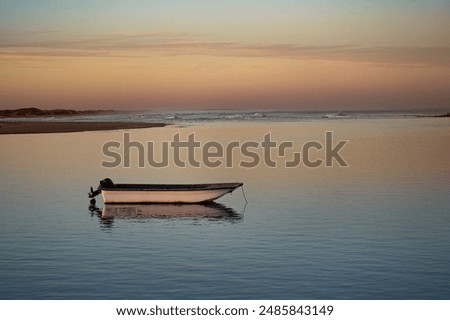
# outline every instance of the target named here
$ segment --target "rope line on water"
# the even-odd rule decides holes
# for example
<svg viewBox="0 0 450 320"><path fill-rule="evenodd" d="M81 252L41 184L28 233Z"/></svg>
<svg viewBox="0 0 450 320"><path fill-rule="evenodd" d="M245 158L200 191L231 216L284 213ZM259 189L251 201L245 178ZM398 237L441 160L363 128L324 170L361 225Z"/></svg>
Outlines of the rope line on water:
<svg viewBox="0 0 450 320"><path fill-rule="evenodd" d="M246 203L247 205L248 203L245 193L243 186L241 186L242 193L245 201Z"/></svg>

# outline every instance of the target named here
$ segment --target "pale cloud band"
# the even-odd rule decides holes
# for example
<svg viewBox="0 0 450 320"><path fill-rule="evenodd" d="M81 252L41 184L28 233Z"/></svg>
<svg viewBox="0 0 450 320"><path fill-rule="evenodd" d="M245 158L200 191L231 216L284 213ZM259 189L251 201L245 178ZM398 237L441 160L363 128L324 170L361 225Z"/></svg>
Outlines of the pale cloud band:
<svg viewBox="0 0 450 320"><path fill-rule="evenodd" d="M385 65L403 67L450 66L450 47L380 46L343 45L333 46L303 46L295 44L284 44L280 43L268 44L253 44L230 41L216 41L206 40L201 36L192 35L187 33L150 32L148 33L122 33L104 34L88 37L83 39L40 41L12 41L0 43L0 59L17 59L31 57L37 58L54 57L104 57L129 58L155 55L166 56L196 55L250 58L271 58L326 61L339 61Z"/></svg>

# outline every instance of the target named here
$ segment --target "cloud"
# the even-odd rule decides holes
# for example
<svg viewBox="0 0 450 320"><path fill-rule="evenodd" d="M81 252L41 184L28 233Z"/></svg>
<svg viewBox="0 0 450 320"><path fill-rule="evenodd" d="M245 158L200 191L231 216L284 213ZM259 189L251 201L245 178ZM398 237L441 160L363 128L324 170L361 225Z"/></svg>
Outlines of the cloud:
<svg viewBox="0 0 450 320"><path fill-rule="evenodd" d="M450 66L450 47L415 47L411 46L393 47L382 46L374 47L351 45L329 46L303 46L292 44L250 44L228 41L209 41L187 33L161 32L150 32L146 33L115 33L99 35L82 39L39 41L16 41L0 43L0 58L41 57L116 57L127 58L154 55L172 56L187 55L205 55L209 56L273 58L303 60L340 61L396 66L420 67L429 66Z"/></svg>

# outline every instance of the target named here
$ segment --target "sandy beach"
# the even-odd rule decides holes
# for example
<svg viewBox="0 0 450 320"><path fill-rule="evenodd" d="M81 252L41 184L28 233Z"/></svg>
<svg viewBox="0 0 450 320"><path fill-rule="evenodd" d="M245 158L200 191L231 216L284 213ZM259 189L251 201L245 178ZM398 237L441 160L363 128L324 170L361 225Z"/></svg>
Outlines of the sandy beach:
<svg viewBox="0 0 450 320"><path fill-rule="evenodd" d="M20 134L43 133L58 133L71 132L94 131L114 130L125 129L134 129L158 127L164 127L165 123L148 123L126 122L36 122L0 122L0 134Z"/></svg>

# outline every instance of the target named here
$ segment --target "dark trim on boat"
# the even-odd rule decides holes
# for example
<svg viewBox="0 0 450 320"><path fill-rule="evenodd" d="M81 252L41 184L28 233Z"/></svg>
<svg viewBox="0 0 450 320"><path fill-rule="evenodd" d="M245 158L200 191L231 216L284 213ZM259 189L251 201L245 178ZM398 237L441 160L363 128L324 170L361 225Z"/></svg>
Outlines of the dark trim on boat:
<svg viewBox="0 0 450 320"><path fill-rule="evenodd" d="M99 187L99 190L114 191L199 191L206 190L235 189L241 187L244 183L239 182L235 183L224 183L202 184L115 184L111 186L105 187Z"/></svg>

